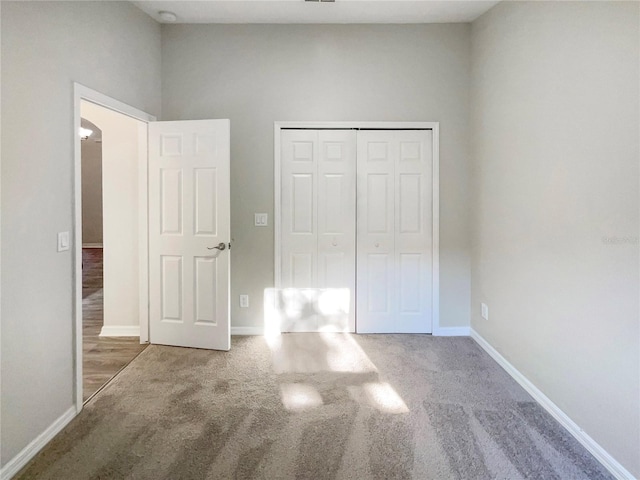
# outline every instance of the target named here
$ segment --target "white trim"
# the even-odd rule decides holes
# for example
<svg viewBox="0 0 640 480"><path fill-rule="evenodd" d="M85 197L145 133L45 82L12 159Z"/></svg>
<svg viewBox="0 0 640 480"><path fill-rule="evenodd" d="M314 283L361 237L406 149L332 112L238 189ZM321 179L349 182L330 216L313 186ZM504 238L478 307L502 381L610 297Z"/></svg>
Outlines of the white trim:
<svg viewBox="0 0 640 480"><path fill-rule="evenodd" d="M482 348L553 417L575 438L615 477L620 480L636 480L634 476L617 461L601 446L592 438L552 401L506 359L477 332L472 327L470 330L471 336L478 344Z"/></svg>
<svg viewBox="0 0 640 480"><path fill-rule="evenodd" d="M138 170L138 202L139 206L138 214L139 264L138 268L139 282L139 335L141 344L149 343L149 292L148 261L149 257L148 250L148 123L144 123L138 126L138 157L139 161Z"/></svg>
<svg viewBox="0 0 640 480"><path fill-rule="evenodd" d="M82 99L136 119L145 122L155 121L156 117L101 93L76 82L74 82L74 97ZM74 137L78 137L77 132Z"/></svg>
<svg viewBox="0 0 640 480"><path fill-rule="evenodd" d="M417 129L431 129L433 133L432 200L432 227L433 231L432 250L432 317L431 332L441 331L439 324L439 190L439 122L367 122L363 121L335 122L275 121L274 126L274 287L278 290L281 286L281 265L280 244L281 214L280 210L281 200L281 131L285 128L301 128L314 129L327 128L344 129L348 128L359 129L396 129L400 130Z"/></svg>
<svg viewBox="0 0 640 480"><path fill-rule="evenodd" d="M140 326L119 326L103 326L99 335L101 337L136 337L140 336L140 332L141 330Z"/></svg>
<svg viewBox="0 0 640 480"><path fill-rule="evenodd" d="M81 148L80 138L77 133L80 127L81 115L81 105L82 99L139 120L143 122L156 121L156 117L128 105L78 83L73 82L73 95L74 121L72 130L74 149L74 185L73 189L74 215L73 227L74 231L72 248L74 253L73 279L74 315L73 341L75 345L74 360L74 393L75 408L77 413L81 412L83 405L82 368L82 254L81 246L82 242ZM139 235L139 246L142 257L147 255L147 234ZM140 285L141 303L147 287ZM141 180L140 186L146 191L147 182ZM144 324L143 318L140 325ZM147 162L145 157L142 161Z"/></svg>
<svg viewBox="0 0 640 480"><path fill-rule="evenodd" d="M444 336L442 337L449 336L449 337L456 336L470 336L470 327L439 327L432 332L432 336Z"/></svg>
<svg viewBox="0 0 640 480"><path fill-rule="evenodd" d="M75 406L72 406L31 442L5 465L0 469L0 480L9 480L15 475L50 441L77 415Z"/></svg>
<svg viewBox="0 0 640 480"><path fill-rule="evenodd" d="M277 121L273 123L278 131L284 128L329 129L346 129L350 128L357 129L395 129L399 130L418 129L434 129L440 122L399 122L377 121L321 121L317 122L311 121Z"/></svg>
<svg viewBox="0 0 640 480"><path fill-rule="evenodd" d="M440 191L439 186L439 122L432 122L432 129L433 158L432 173L432 272L432 333L440 330L440 295L440 285L439 280L440 276L439 251L439 227L440 223L439 208Z"/></svg>
<svg viewBox="0 0 640 480"><path fill-rule="evenodd" d="M93 249L103 248L103 244L101 243L83 243L82 246L82 248Z"/></svg>
<svg viewBox="0 0 640 480"><path fill-rule="evenodd" d="M1 120L0 122L0 186L2 185L1 178L2 166L1 157L1 153L2 149L1 146ZM1 73L2 67L1 54L0 52L0 80L1 78ZM2 383L0 380L0 399L4 398L2 395L2 389L1 385ZM1 332L0 334L0 358L2 358L1 351L1 347L2 343L1 338ZM2 209L0 205L0 220L1 220L2 214ZM2 470L0 469L0 479L3 478ZM0 434L0 451L2 450L1 447L2 440ZM1 9L2 11L1 4L2 2L0 2L0 19L1 17ZM0 333L2 329L1 326L2 322L0 317ZM1 111L1 94L0 92L0 113ZM2 198L1 191L1 187L0 190L0 199ZM1 417L0 419L0 431L1 429ZM1 245L0 246L0 253L2 250ZM0 267L2 262L0 257ZM3 222L0 221L0 227ZM0 233L0 239L3 237ZM0 31L0 38L2 37ZM2 303L0 300L0 306ZM1 468L1 460L0 462L0 466ZM0 296L1 298L1 291ZM0 90L1 93L1 87ZM1 52L1 47L0 51ZM0 203L1 205L1 200ZM1 307L0 310L1 312ZM1 318L1 313L0 316ZM1 244L1 240L0 243Z"/></svg>
<svg viewBox="0 0 640 480"><path fill-rule="evenodd" d="M264 329L261 327L231 327L230 334L233 336L260 336L264 335Z"/></svg>
<svg viewBox="0 0 640 480"><path fill-rule="evenodd" d="M281 285L281 232L281 181L281 131L286 122L274 122L274 288L279 289Z"/></svg>

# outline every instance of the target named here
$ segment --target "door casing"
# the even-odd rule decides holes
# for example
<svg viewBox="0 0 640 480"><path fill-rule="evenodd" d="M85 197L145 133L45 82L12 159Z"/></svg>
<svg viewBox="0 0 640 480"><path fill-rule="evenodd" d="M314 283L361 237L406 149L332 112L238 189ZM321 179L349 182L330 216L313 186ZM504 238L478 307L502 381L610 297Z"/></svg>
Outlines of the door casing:
<svg viewBox="0 0 640 480"><path fill-rule="evenodd" d="M285 129L344 129L367 130L405 130L418 129L433 130L432 201L432 231L433 235L432 256L432 334L437 334L439 327L439 122L335 122L275 121L274 126L274 285L276 289L281 288L282 282L281 259L281 230L282 226L281 197L281 132Z"/></svg>
<svg viewBox="0 0 640 480"><path fill-rule="evenodd" d="M74 356L74 400L76 411L79 414L83 407L82 346L82 323L83 319L82 304L82 214L81 141L78 133L81 120L81 102L84 100L147 123L155 121L156 117L78 83L74 83L74 116L73 133L74 155L74 179L73 196L74 206L72 251L73 255L73 310L74 314L73 339L75 347ZM138 163L138 199L140 207L138 217L139 281L139 295L140 343L147 343L149 339L148 308L148 230L147 159L147 141L145 137L139 142Z"/></svg>

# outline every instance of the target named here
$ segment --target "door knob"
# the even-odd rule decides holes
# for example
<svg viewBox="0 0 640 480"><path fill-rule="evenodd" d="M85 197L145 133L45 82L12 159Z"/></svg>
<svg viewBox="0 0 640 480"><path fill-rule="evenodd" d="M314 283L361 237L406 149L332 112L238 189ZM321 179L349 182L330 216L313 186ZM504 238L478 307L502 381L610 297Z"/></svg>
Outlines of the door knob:
<svg viewBox="0 0 640 480"><path fill-rule="evenodd" d="M217 249L221 251L222 251L226 249L226 245L223 241L216 246L212 247L208 247L206 248L210 250Z"/></svg>

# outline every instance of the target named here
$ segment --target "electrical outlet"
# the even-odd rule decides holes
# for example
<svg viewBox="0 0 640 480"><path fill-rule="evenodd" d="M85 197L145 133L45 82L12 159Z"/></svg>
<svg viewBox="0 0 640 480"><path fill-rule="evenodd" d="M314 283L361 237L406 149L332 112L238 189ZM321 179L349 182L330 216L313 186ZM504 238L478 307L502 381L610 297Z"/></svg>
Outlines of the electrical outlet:
<svg viewBox="0 0 640 480"><path fill-rule="evenodd" d="M241 294L239 297L240 308L248 308L249 306L249 296L246 294Z"/></svg>
<svg viewBox="0 0 640 480"><path fill-rule="evenodd" d="M483 319L488 320L488 306L484 303L482 303L481 306L481 314Z"/></svg>

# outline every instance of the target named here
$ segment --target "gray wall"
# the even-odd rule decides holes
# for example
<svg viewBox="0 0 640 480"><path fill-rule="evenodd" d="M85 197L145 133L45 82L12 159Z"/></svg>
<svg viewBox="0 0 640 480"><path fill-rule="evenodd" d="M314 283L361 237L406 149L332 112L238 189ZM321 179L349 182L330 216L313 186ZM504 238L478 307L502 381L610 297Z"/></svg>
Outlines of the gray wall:
<svg viewBox="0 0 640 480"><path fill-rule="evenodd" d="M72 253L56 253L56 232L72 230L73 140L73 80L153 114L158 114L160 109L160 26L132 4L120 2L2 2L1 48L2 62L2 229L2 265L1 280L2 302L1 374L2 460L3 465L73 405L72 272Z"/></svg>
<svg viewBox="0 0 640 480"><path fill-rule="evenodd" d="M473 24L472 37L473 158L472 327L634 475L640 478L639 305L638 235L639 229L639 3L507 2L498 5ZM480 317L480 301L489 305L489 321Z"/></svg>
<svg viewBox="0 0 640 480"><path fill-rule="evenodd" d="M83 244L103 244L103 221L102 180L102 144L95 141L92 137L101 133L96 131L91 137L81 142L82 170L82 238Z"/></svg>
<svg viewBox="0 0 640 480"><path fill-rule="evenodd" d="M72 254L55 252L55 232L72 229L72 81L77 81L155 115L160 114L160 77L165 119L230 118L232 122L232 263L232 321L235 326L262 325L262 291L273 284L273 228L253 228L253 213L267 211L273 226L273 124L274 120L428 120L441 122L441 323L445 326L467 325L472 310L472 326L588 433L636 475L640 477L639 448L638 245L638 43L638 3L503 3L470 25L340 26L173 25L163 27L161 72L160 27L131 4L116 2L2 2L2 214L1 463L7 462L73 404ZM251 309L237 308L238 293L251 294ZM490 320L479 319L479 302L489 303ZM470 183L470 123L473 127L473 179ZM472 242L472 294L470 303L470 237ZM472 224L467 205L474 205Z"/></svg>
<svg viewBox="0 0 640 480"><path fill-rule="evenodd" d="M274 121L314 120L407 121L441 121L441 236L440 249L441 271L441 326L468 326L470 298L468 230L470 25L466 24L433 25L164 25L162 35L162 76L163 120L226 118L231 119L232 261L231 272L232 326L263 326L263 291L274 282L273 205L273 127ZM253 227L254 212L269 212L269 228ZM242 293L250 294L250 309L239 309L237 296Z"/></svg>

